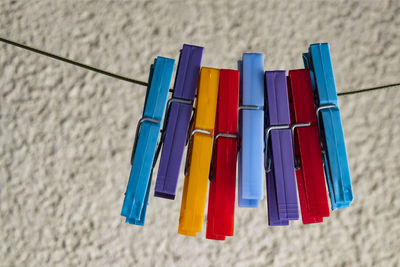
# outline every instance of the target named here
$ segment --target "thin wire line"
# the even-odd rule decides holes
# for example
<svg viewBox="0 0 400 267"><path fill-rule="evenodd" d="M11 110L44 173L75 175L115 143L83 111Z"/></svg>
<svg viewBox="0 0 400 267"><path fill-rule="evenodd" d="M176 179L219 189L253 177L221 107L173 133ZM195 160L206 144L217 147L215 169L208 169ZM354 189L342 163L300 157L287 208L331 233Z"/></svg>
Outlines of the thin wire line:
<svg viewBox="0 0 400 267"><path fill-rule="evenodd" d="M148 85L147 82L142 81L134 79L118 74L107 71L82 63L63 57L56 55L52 53L48 52L32 47L13 41L0 37L0 41L8 44L40 54L58 60L89 70L100 73L104 75L136 84L146 86Z"/></svg>
<svg viewBox="0 0 400 267"><path fill-rule="evenodd" d="M395 84L390 84L386 85L378 86L370 88L365 88L356 90L352 90L343 92L339 92L338 95L338 96L342 96L354 94L367 92L370 91L379 90L393 87L400 86L400 83L393 83Z"/></svg>
<svg viewBox="0 0 400 267"><path fill-rule="evenodd" d="M123 75L111 72L101 69L73 60L45 51L29 46L7 39L0 37L0 41L20 48L24 49L58 60L92 71L108 76L118 79L126 81L132 83L144 86L148 86L147 82L142 81L124 76ZM338 93L338 96L342 96L361 93L378 90L399 86L400 86L400 83L391 84L367 88L352 90L347 91ZM169 90L172 91L172 89Z"/></svg>

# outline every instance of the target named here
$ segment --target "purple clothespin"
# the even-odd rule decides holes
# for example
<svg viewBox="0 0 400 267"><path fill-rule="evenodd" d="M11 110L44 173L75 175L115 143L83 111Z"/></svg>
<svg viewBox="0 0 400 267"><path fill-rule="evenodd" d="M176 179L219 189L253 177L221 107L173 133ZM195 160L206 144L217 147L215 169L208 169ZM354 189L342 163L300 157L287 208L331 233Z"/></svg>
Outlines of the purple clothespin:
<svg viewBox="0 0 400 267"><path fill-rule="evenodd" d="M290 114L289 109L287 83L285 71L267 71L265 74L266 94L265 113L265 123L266 127L265 138L266 142L265 161L268 208L269 225L288 225L290 220L297 220L299 217L295 176L293 149L292 134L290 126Z"/></svg>
<svg viewBox="0 0 400 267"><path fill-rule="evenodd" d="M157 153L158 155L163 142L163 146L155 188L155 196L168 199L175 199L177 185L183 153L188 131L190 118L192 113L193 105L199 74L203 51L203 47L184 44L180 56L172 98L169 99L167 106L167 114L164 121L163 134Z"/></svg>

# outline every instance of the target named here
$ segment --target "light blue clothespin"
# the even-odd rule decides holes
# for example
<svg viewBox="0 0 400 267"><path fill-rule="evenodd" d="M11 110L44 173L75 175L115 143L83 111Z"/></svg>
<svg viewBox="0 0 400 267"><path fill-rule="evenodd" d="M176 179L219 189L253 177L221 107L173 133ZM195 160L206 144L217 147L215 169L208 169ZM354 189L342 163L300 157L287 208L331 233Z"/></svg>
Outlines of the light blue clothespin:
<svg viewBox="0 0 400 267"><path fill-rule="evenodd" d="M303 56L305 67L310 69L313 82L313 87L316 97L316 109L321 138L325 172L330 195L332 210L348 207L353 199L353 195L344 137L340 112L337 106L337 95L329 48L329 44L325 43L319 44L312 44L309 49L309 53L305 53Z"/></svg>
<svg viewBox="0 0 400 267"><path fill-rule="evenodd" d="M258 207L259 200L263 199L264 195L263 185L264 169L264 89L264 54L254 53L244 53L242 61L238 63L241 70L241 85L239 115L239 133L241 145L239 156L239 165L238 202L240 207Z"/></svg>
<svg viewBox="0 0 400 267"><path fill-rule="evenodd" d="M175 60L158 56L150 70L149 81L143 115L138 124L132 153L131 162L132 166L128 184L122 209L121 215L126 217L126 222L138 225L144 225L145 217L149 194L153 165L162 119L164 115L166 103L173 71Z"/></svg>

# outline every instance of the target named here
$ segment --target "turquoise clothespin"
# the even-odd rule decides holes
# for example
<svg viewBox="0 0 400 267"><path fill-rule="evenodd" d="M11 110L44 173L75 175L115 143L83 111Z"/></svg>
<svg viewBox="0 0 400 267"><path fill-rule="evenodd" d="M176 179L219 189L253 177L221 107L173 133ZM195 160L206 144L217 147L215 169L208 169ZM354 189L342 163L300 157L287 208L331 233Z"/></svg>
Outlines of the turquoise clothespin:
<svg viewBox="0 0 400 267"><path fill-rule="evenodd" d="M353 199L353 195L347 156L342 124L340 112L337 105L337 95L330 54L329 48L329 44L324 43L312 44L309 49L309 53L305 53L303 56L305 67L310 69L313 82L313 88L316 96L317 116L321 135L324 164L326 178L328 184L331 202L332 210L348 207Z"/></svg>
<svg viewBox="0 0 400 267"><path fill-rule="evenodd" d="M131 162L132 166L128 184L122 209L121 215L126 217L126 222L131 224L144 225L145 217L149 194L153 165L162 119L164 115L171 80L174 66L175 60L158 56L151 68L149 78L149 83L147 91L143 115L138 124L132 153Z"/></svg>

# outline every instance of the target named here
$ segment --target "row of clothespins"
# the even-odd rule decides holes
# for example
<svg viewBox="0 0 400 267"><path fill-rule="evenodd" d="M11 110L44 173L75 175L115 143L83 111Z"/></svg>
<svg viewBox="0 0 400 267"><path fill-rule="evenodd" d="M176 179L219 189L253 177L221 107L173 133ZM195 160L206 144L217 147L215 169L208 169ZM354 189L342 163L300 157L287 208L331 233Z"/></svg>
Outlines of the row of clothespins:
<svg viewBox="0 0 400 267"><path fill-rule="evenodd" d="M234 219L237 166L238 161L238 206L256 208L264 197L263 178L266 173L266 184L269 225L288 225L290 220L299 220L298 198L299 199L303 224L322 222L330 214L326 188L327 184L332 210L349 206L353 199L352 189L340 113L337 104L337 96L328 43L310 45L308 53L303 54L305 69L286 71L264 71L264 55L259 53L244 53L237 70L200 67L204 48L185 44L181 52L172 97L167 101L175 60L158 56L151 68L143 115L138 123L131 161L132 167L121 214L129 224L144 225L153 169L162 148L154 196L174 200L185 146L189 147L185 164L185 178L182 198L178 233L193 236L202 231L206 203L208 183L210 184L208 203L206 238L220 240L234 234ZM161 128L165 109L167 110L162 129Z"/></svg>

